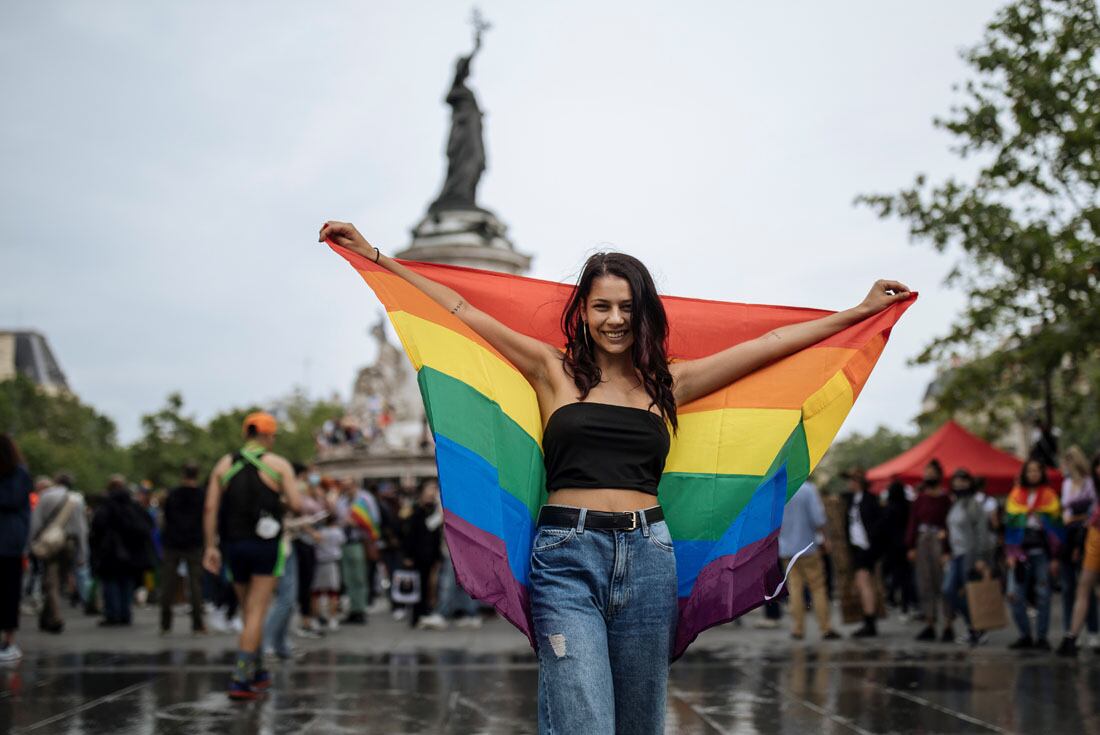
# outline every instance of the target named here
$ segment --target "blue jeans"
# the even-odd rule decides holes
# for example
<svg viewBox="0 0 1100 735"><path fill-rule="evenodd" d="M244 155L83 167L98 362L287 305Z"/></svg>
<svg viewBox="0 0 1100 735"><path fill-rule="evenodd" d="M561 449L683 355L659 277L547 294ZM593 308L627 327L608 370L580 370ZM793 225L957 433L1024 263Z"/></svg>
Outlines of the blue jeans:
<svg viewBox="0 0 1100 735"><path fill-rule="evenodd" d="M291 547L284 563L283 574L278 580L274 598L266 616L263 629L263 647L272 649L281 657L289 657L291 653L288 636L290 620L296 603L298 578L297 571L297 556Z"/></svg>
<svg viewBox="0 0 1100 735"><path fill-rule="evenodd" d="M1049 569L1049 558L1043 549L1028 550L1026 563L1018 561L1015 569L1009 571L1007 593L1014 621L1022 637L1031 637L1031 628L1027 613L1027 590L1030 584L1034 583L1037 617L1035 639L1046 639L1049 631L1051 594L1051 583Z"/></svg>
<svg viewBox="0 0 1100 735"><path fill-rule="evenodd" d="M1081 570L1081 561L1074 564L1068 560L1063 560L1060 567L1062 582L1063 629L1068 631L1070 627L1072 612L1077 592L1077 585ZM1097 599L1095 593L1090 590L1089 603L1086 616L1086 623L1088 632L1094 634L1098 633L1098 620Z"/></svg>
<svg viewBox="0 0 1100 735"><path fill-rule="evenodd" d="M110 622L128 624L132 621L131 605L135 586L135 579L133 575L124 575L116 577L105 577L101 578L103 593L105 619Z"/></svg>
<svg viewBox="0 0 1100 735"><path fill-rule="evenodd" d="M539 526L532 545L529 590L539 666L538 716L540 733L629 733L639 735L663 733L670 652L674 642L678 609L675 559L670 534L664 521L647 526L639 515L639 528L633 531L585 530L583 510L576 528Z"/></svg>
<svg viewBox="0 0 1100 735"><path fill-rule="evenodd" d="M969 568L966 555L954 556L948 564L946 572L942 591L945 603L949 612L954 615L961 615L969 628L970 620L967 600L965 593L965 588Z"/></svg>
<svg viewBox="0 0 1100 735"><path fill-rule="evenodd" d="M473 599L457 584L452 561L449 556L444 556L438 577L438 604L435 612L445 618L451 618L462 612L469 617L477 616L481 608L479 603Z"/></svg>

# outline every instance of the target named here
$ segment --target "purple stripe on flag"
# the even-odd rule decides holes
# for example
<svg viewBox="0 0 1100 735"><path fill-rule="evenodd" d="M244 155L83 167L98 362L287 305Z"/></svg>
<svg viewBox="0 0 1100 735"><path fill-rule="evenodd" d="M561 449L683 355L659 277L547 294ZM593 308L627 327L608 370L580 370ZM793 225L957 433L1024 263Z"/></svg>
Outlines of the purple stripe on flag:
<svg viewBox="0 0 1100 735"><path fill-rule="evenodd" d="M690 596L679 600L680 608L677 635L672 658L677 659L702 631L712 626L729 622L763 603L765 595L773 593L784 577L778 566L778 529L762 539L748 545L733 554L720 557L709 563L700 571Z"/></svg>
<svg viewBox="0 0 1100 735"><path fill-rule="evenodd" d="M445 534L458 582L471 597L493 605L498 612L527 636L534 648L533 626L528 614L528 589L514 578L510 567L505 544L502 540L480 529L466 521L453 512L445 510Z"/></svg>

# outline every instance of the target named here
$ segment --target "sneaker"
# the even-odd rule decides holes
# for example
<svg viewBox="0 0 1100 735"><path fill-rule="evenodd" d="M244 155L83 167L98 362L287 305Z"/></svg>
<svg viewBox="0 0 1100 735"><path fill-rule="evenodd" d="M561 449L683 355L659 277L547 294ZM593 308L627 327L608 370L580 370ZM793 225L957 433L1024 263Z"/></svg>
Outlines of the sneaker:
<svg viewBox="0 0 1100 735"><path fill-rule="evenodd" d="M984 643L987 637L986 632L969 629L965 642L968 645L972 647L976 647Z"/></svg>
<svg viewBox="0 0 1100 735"><path fill-rule="evenodd" d="M1057 650L1057 655L1065 657L1076 657L1078 650L1077 643L1075 637L1065 636L1062 640Z"/></svg>
<svg viewBox="0 0 1100 735"><path fill-rule="evenodd" d="M1022 636L1007 647L1011 650L1026 650L1030 649L1035 645L1030 635Z"/></svg>
<svg viewBox="0 0 1100 735"><path fill-rule="evenodd" d="M431 614L423 616L417 621L416 628L426 630L445 630L449 627L447 621L439 613L431 613Z"/></svg>
<svg viewBox="0 0 1100 735"><path fill-rule="evenodd" d="M456 627L474 629L479 629L482 627L483 621L480 615L474 615L470 616L467 616L460 618L456 621Z"/></svg>
<svg viewBox="0 0 1100 735"><path fill-rule="evenodd" d="M1051 646L1047 638L1042 638L1035 641L1033 647L1035 650L1044 651L1048 652L1052 650Z"/></svg>
<svg viewBox="0 0 1100 735"><path fill-rule="evenodd" d="M877 630L875 626L865 623L851 635L854 638L862 638L877 637Z"/></svg>
<svg viewBox="0 0 1100 735"><path fill-rule="evenodd" d="M230 700L245 701L249 701L257 699L260 693L252 686L250 682L231 680L227 693Z"/></svg>
<svg viewBox="0 0 1100 735"><path fill-rule="evenodd" d="M11 643L0 650L0 663L10 663L18 661L22 658L22 652L16 643Z"/></svg>
<svg viewBox="0 0 1100 735"><path fill-rule="evenodd" d="M407 616L408 612L407 608L403 607L399 607L393 611L392 617L395 621L400 622L404 620Z"/></svg>
<svg viewBox="0 0 1100 735"><path fill-rule="evenodd" d="M298 626L294 631L295 635L302 638L313 639L319 639L323 637L321 633L314 630L310 627L305 627L305 628Z"/></svg>
<svg viewBox="0 0 1100 735"><path fill-rule="evenodd" d="M340 624L338 620L334 617L329 619L327 625L327 630L330 632L335 632L339 630Z"/></svg>
<svg viewBox="0 0 1100 735"><path fill-rule="evenodd" d="M828 630L822 637L823 640L838 640L842 638L840 634L833 630Z"/></svg>
<svg viewBox="0 0 1100 735"><path fill-rule="evenodd" d="M915 640L924 642L937 640L934 628L930 625L928 625L916 636Z"/></svg>
<svg viewBox="0 0 1100 735"><path fill-rule="evenodd" d="M946 626L943 630L940 637L940 642L945 643L952 643L957 639L951 626Z"/></svg>
<svg viewBox="0 0 1100 735"><path fill-rule="evenodd" d="M257 669L251 684L253 690L262 691L270 688L272 682L270 672L265 669Z"/></svg>
<svg viewBox="0 0 1100 735"><path fill-rule="evenodd" d="M207 617L207 624L209 628L215 632L220 633L228 632L229 629L224 610L216 607L211 610Z"/></svg>
<svg viewBox="0 0 1100 735"><path fill-rule="evenodd" d="M243 631L243 622L239 614L230 619L228 627L234 632L239 633Z"/></svg>

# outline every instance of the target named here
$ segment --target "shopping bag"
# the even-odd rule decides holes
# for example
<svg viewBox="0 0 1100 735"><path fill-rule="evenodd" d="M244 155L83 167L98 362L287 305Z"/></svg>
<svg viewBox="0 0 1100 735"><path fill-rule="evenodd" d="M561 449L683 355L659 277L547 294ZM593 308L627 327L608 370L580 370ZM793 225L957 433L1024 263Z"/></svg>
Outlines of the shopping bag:
<svg viewBox="0 0 1100 735"><path fill-rule="evenodd" d="M981 579L967 582L965 588L971 621L971 627L978 631L989 631L1007 627L1008 623L1004 597L1000 581L991 577L990 572L986 569Z"/></svg>

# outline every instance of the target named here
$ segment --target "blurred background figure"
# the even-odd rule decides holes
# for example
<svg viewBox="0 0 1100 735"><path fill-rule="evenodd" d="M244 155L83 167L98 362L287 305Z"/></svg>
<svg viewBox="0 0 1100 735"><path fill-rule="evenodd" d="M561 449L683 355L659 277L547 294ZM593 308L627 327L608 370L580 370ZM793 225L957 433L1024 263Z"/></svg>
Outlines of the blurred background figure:
<svg viewBox="0 0 1100 735"><path fill-rule="evenodd" d="M779 538L779 555L782 568L787 569L797 555L788 572L790 611L792 620L791 637L797 640L803 639L806 608L805 594L809 592L821 637L827 641L841 637L832 629L830 601L827 594L825 566L822 554L829 551L829 542L825 535L826 515L817 487L807 480L786 503Z"/></svg>
<svg viewBox="0 0 1100 735"><path fill-rule="evenodd" d="M18 446L8 434L0 432L0 663L19 661L23 653L15 641L15 633L18 627L23 585L23 574L24 551L28 542L30 527L32 480Z"/></svg>
<svg viewBox="0 0 1100 735"><path fill-rule="evenodd" d="M940 616L944 575L944 567L949 559L946 521L951 505L951 497L943 486L944 474L942 466L938 460L932 459L925 468L923 480L918 489L918 495L911 508L906 536L909 559L914 562L919 600L925 625L916 637L917 641L936 641L936 626ZM944 613L944 627L939 639L944 642L952 642L955 638Z"/></svg>
<svg viewBox="0 0 1100 735"><path fill-rule="evenodd" d="M1066 450L1062 463L1063 479L1060 496L1065 527L1065 541L1060 556L1061 586L1063 625L1065 632L1070 630L1074 602L1077 596L1077 584L1081 575L1088 521L1097 506L1097 489L1091 473L1088 460L1080 447L1073 445ZM1096 648L1100 642L1097 638L1098 628L1097 604L1095 595L1091 587L1086 591L1088 603L1086 618L1087 628L1090 635L1090 646Z"/></svg>
<svg viewBox="0 0 1100 735"><path fill-rule="evenodd" d="M202 520L205 497L205 489L199 485L200 470L196 462L188 462L181 469L181 483L168 494L164 502L162 515L163 519L162 537L163 551L161 606L160 631L168 634L172 627L172 607L176 599L179 576L178 570L181 565L185 567L188 584L192 633L199 634L207 632L203 620L202 565L203 537Z"/></svg>
<svg viewBox="0 0 1100 735"><path fill-rule="evenodd" d="M983 636L972 628L965 592L965 585L973 573L982 571L991 567L994 541L990 528L987 514L976 494L976 481L966 469L960 468L953 473L950 490L955 498L946 519L950 551L950 561L945 577L943 591L945 606L945 631L952 631L952 622L955 615L962 616L968 628L967 642L971 645L977 645Z"/></svg>
<svg viewBox="0 0 1100 735"><path fill-rule="evenodd" d="M877 635L877 601L875 585L875 575L876 565L881 554L883 510L878 498L870 492L869 485L863 470L859 468L852 468L844 475L849 487L845 495L847 511L846 533L851 563L854 574L854 584L859 596L864 622L853 634L854 638L873 637Z"/></svg>
<svg viewBox="0 0 1100 735"><path fill-rule="evenodd" d="M132 621L131 607L137 583L144 573L155 565L156 557L153 545L153 523L149 515L132 497L124 477L115 475L110 478L106 491L107 498L97 509L92 521L89 541L91 568L96 577L101 581L104 604L104 619L99 623L103 626L129 626Z"/></svg>
<svg viewBox="0 0 1100 735"><path fill-rule="evenodd" d="M906 618L916 611L918 603L914 577L913 566L909 559L906 537L911 506L906 485L898 479L893 479L886 490L885 514L883 520L883 572L886 591L887 603L900 609L902 616Z"/></svg>
<svg viewBox="0 0 1100 735"><path fill-rule="evenodd" d="M87 563L88 535L88 526L85 514L83 497L72 489L74 482L72 476L65 471L56 475L52 486L40 494L38 502L31 514L30 541L33 549L37 541L45 540L56 529L60 531L63 541L40 554L36 552L41 565L43 604L39 619L39 629L51 633L61 633L64 628L61 612L62 587L74 569Z"/></svg>

